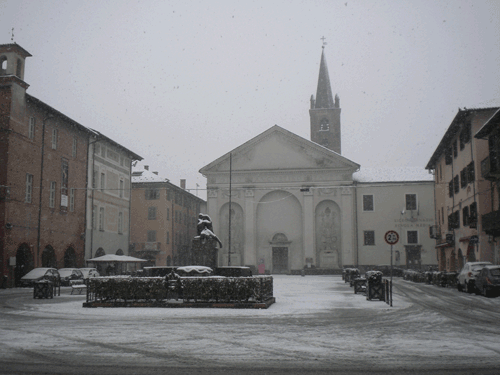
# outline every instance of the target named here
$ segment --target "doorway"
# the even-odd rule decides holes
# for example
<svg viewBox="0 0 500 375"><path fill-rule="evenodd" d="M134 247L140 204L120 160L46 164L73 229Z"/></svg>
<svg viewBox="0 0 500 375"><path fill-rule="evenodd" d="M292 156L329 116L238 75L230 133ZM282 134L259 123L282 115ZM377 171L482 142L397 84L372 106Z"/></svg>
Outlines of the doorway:
<svg viewBox="0 0 500 375"><path fill-rule="evenodd" d="M408 269L415 269L420 270L421 268L421 245L405 245L406 255L406 259L407 263L406 265Z"/></svg>
<svg viewBox="0 0 500 375"><path fill-rule="evenodd" d="M272 247L272 270L273 274L287 274L289 270L288 269L288 247Z"/></svg>

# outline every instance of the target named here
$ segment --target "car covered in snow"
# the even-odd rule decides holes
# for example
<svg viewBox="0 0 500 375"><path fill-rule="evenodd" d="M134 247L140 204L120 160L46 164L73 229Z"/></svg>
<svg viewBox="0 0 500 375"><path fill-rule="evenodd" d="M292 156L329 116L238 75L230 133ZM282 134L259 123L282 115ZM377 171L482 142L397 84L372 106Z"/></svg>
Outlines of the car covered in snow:
<svg viewBox="0 0 500 375"><path fill-rule="evenodd" d="M478 292L487 297L500 295L500 265L490 265L482 267L476 278L475 285Z"/></svg>
<svg viewBox="0 0 500 375"><path fill-rule="evenodd" d="M33 286L37 281L48 280L58 284L60 277L58 270L54 268L40 267L41 268L36 268L32 270L25 275L20 279L20 286L25 287Z"/></svg>
<svg viewBox="0 0 500 375"><path fill-rule="evenodd" d="M95 277L99 277L100 275L96 268L80 268L78 269L82 272L84 281L88 280L90 278Z"/></svg>
<svg viewBox="0 0 500 375"><path fill-rule="evenodd" d="M63 268L58 270L61 278L61 285L65 286L69 286L71 280L83 280L84 278L82 271L81 271L77 268Z"/></svg>
<svg viewBox="0 0 500 375"><path fill-rule="evenodd" d="M458 291L464 291L468 293L472 293L476 291L475 283L476 277L482 268L487 265L491 265L491 262L467 262L461 270L458 275L457 280L457 287Z"/></svg>

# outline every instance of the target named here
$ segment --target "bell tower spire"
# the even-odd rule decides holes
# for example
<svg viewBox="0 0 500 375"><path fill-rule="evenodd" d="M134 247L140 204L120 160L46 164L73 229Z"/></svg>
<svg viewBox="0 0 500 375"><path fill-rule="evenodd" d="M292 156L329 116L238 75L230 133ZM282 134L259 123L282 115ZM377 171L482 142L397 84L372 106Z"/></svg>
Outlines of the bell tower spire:
<svg viewBox="0 0 500 375"><path fill-rule="evenodd" d="M311 141L315 142L341 155L341 149L340 100L337 94L333 97L325 55L325 46L324 37L322 37L323 42L316 98L312 95L310 100L311 104L309 112L310 116L311 134Z"/></svg>

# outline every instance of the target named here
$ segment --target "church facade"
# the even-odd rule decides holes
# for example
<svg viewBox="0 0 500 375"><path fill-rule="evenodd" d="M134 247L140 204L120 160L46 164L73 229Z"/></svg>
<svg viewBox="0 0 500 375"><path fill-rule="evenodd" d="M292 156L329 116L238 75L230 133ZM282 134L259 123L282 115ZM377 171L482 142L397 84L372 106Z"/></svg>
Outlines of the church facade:
<svg viewBox="0 0 500 375"><path fill-rule="evenodd" d="M283 128L276 125L202 168L199 172L207 178L207 213L212 219L215 232L224 244L218 255L218 266L249 266L257 268L260 273L296 273L305 268L313 268L330 272L336 272L345 267L387 263L386 256L378 256L373 246L366 245L360 237L365 232L373 232L374 241L376 236L380 251L386 253L386 248L380 248L380 240L383 236L381 226L389 224L392 230L402 217L399 207L386 220L373 216L376 225L370 225L370 213L358 211L364 207L358 201L369 194L376 196L377 204L383 204L381 199L393 200L391 193L370 193L371 189L379 189L379 184L364 183L363 177L355 178L361 166L341 155L340 99L332 93L325 56L322 52L316 97L311 96L310 118L311 140L305 139ZM432 176L423 194L419 198L433 204ZM388 189L397 186L402 193L400 180L397 184L388 184ZM398 261L406 262L404 254ZM432 256L423 262L433 262Z"/></svg>

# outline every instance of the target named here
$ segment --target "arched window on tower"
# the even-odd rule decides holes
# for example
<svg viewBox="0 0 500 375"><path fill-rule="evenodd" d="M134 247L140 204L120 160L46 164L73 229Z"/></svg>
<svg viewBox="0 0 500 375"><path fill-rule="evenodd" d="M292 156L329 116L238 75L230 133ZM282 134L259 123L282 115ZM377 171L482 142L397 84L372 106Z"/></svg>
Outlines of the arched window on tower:
<svg viewBox="0 0 500 375"><path fill-rule="evenodd" d="M320 123L320 131L329 131L329 123L328 119L324 118L323 118Z"/></svg>
<svg viewBox="0 0 500 375"><path fill-rule="evenodd" d="M7 66L7 57L5 56L0 56L0 75L4 75L6 74Z"/></svg>

